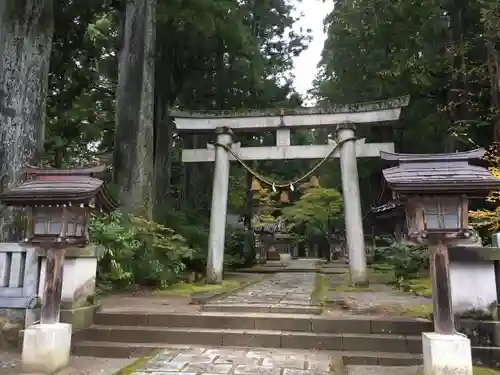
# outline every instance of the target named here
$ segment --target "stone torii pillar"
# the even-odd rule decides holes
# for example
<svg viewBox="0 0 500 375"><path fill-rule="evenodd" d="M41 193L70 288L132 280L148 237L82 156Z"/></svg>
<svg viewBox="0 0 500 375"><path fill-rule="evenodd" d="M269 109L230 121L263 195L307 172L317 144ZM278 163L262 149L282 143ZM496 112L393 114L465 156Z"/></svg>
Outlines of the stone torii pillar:
<svg viewBox="0 0 500 375"><path fill-rule="evenodd" d="M356 126L353 124L338 124L336 130L338 142L345 141L340 148L340 159L343 199L346 234L346 239L349 257L349 266L351 282L356 285L363 285L368 283L366 268L366 256L364 238L360 191L357 165L355 132Z"/></svg>
<svg viewBox="0 0 500 375"><path fill-rule="evenodd" d="M210 227L208 248L207 269L207 279L209 283L222 283L224 254L225 234L229 186L230 166L229 153L223 146L230 146L232 142L231 129L222 127L216 129L218 145L215 145L215 167L213 183L212 199L210 221Z"/></svg>

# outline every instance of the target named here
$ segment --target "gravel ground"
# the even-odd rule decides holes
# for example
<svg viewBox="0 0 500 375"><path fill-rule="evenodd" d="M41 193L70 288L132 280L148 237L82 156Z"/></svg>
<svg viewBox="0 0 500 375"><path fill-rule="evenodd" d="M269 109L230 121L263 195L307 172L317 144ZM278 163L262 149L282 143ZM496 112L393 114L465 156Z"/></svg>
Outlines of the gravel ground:
<svg viewBox="0 0 500 375"><path fill-rule="evenodd" d="M85 357L72 357L71 362L69 367L57 373L57 375L112 375L122 368L127 366L132 363L136 359L114 359ZM44 375L37 373L23 373L20 362L20 354L8 352L0 352L0 375L17 375L21 374L28 375Z"/></svg>

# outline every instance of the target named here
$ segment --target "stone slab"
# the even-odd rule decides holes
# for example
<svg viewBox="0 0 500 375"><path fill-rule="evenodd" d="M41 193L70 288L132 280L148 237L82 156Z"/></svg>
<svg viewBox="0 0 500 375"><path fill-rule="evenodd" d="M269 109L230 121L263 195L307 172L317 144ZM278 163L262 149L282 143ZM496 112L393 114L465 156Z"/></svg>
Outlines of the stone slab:
<svg viewBox="0 0 500 375"><path fill-rule="evenodd" d="M162 351L135 371L132 375L171 375L175 374L184 375L192 374L235 375L328 375L331 361L335 358L339 358L338 354L326 352L320 353L308 350L298 350L294 351L274 349L249 349L192 347L180 350L166 349Z"/></svg>

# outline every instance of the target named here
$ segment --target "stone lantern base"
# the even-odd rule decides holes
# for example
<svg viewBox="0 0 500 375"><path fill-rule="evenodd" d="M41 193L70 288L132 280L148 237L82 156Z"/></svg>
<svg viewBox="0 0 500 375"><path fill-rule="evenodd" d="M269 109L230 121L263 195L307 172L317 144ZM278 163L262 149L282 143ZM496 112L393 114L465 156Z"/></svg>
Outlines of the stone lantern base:
<svg viewBox="0 0 500 375"><path fill-rule="evenodd" d="M41 324L28 327L24 332L22 355L22 364L24 372L31 372L49 374L55 373L69 365L72 329L71 324L61 323L56 323L54 324Z"/></svg>
<svg viewBox="0 0 500 375"><path fill-rule="evenodd" d="M473 372L470 340L463 336L455 334L453 335L446 335L435 333L422 333L422 338L424 366L424 375L473 375Z"/></svg>

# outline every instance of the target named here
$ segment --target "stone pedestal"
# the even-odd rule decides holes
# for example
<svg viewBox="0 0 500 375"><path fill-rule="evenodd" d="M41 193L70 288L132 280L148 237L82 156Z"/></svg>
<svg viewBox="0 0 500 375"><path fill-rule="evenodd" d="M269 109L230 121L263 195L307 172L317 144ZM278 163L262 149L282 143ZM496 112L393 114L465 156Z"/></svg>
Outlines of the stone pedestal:
<svg viewBox="0 0 500 375"><path fill-rule="evenodd" d="M95 310L95 289L97 266L97 250L96 246L88 246L79 248L76 247L67 249L64 263L62 293L61 298L61 314L60 321L73 324L73 329L78 329L87 327L91 324ZM38 250L37 253L42 259L38 295L43 297L43 290L45 279L46 262L44 250Z"/></svg>
<svg viewBox="0 0 500 375"><path fill-rule="evenodd" d="M66 367L69 363L70 356L72 328L70 324L60 323L48 324L35 325L27 328L24 332L22 356L23 372L40 372L46 374L53 374Z"/></svg>
<svg viewBox="0 0 500 375"><path fill-rule="evenodd" d="M434 333L422 333L423 356L424 362L424 375L473 375L472 366L471 346L469 338L459 335L445 335Z"/></svg>
<svg viewBox="0 0 500 375"><path fill-rule="evenodd" d="M495 276L493 261L478 260L474 261L456 261L452 260L450 263L450 279L452 299L452 309L454 314L461 315L471 313L488 316L492 315L492 308L496 307L497 303L497 298Z"/></svg>

